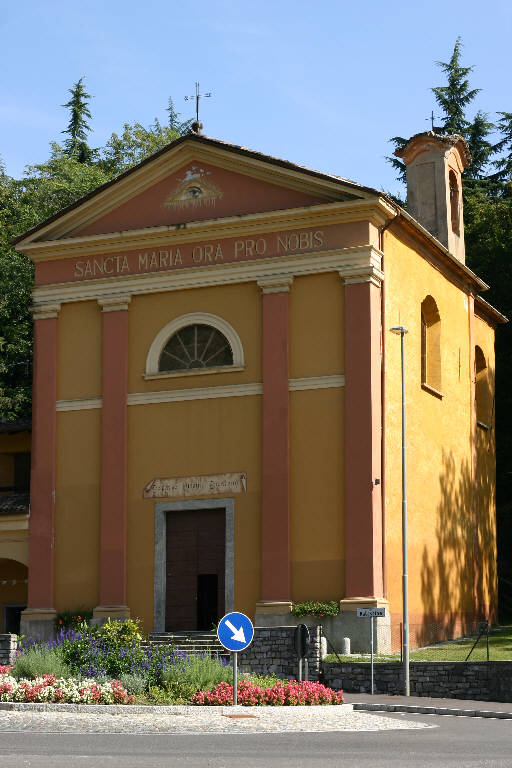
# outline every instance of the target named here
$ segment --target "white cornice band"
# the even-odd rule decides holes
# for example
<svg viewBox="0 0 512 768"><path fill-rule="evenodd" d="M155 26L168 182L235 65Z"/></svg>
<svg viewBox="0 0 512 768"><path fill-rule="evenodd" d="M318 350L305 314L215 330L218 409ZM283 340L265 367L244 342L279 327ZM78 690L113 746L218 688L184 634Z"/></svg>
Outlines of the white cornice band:
<svg viewBox="0 0 512 768"><path fill-rule="evenodd" d="M259 382L255 383L215 386L133 393L127 395L127 405L142 405L155 403L180 402L194 400L261 395L263 394L263 384ZM289 392L333 388L342 388L345 384L345 375L328 375L327 376L296 378L289 380ZM80 398L57 401L56 410L60 412L97 409L102 407L102 398Z"/></svg>
<svg viewBox="0 0 512 768"><path fill-rule="evenodd" d="M296 391L331 388L337 388L345 386L345 375L330 375L326 376L323 376L289 379L289 391Z"/></svg>
<svg viewBox="0 0 512 768"><path fill-rule="evenodd" d="M177 402L190 400L215 399L220 398L258 395L262 394L263 388L261 383L251 383L245 384L191 388L187 389L167 390L137 393L128 394L127 401L128 405L139 405L153 403L158 403Z"/></svg>
<svg viewBox="0 0 512 768"><path fill-rule="evenodd" d="M102 408L102 397L97 397L95 398L79 398L58 400L56 404L56 409L58 412L65 411L88 410Z"/></svg>

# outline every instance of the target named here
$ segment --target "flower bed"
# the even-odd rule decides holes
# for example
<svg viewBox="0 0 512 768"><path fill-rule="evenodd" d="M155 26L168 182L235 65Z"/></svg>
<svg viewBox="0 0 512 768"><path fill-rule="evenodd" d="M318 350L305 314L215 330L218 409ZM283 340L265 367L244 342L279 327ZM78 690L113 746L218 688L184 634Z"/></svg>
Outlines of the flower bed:
<svg viewBox="0 0 512 768"><path fill-rule="evenodd" d="M5 702L65 703L84 704L131 704L134 700L119 681L115 680L100 684L91 679L87 679L80 681L70 678L57 678L53 675L44 675L31 680L23 679L17 680L8 674L0 674L0 701Z"/></svg>
<svg viewBox="0 0 512 768"><path fill-rule="evenodd" d="M237 693L238 704L245 706L271 706L330 705L343 704L344 700L342 691L337 692L319 683L290 681L288 682L280 681L270 688L262 688L247 681L243 681L238 684ZM233 686L224 681L208 691L198 691L192 699L192 704L199 705L216 706L233 704Z"/></svg>

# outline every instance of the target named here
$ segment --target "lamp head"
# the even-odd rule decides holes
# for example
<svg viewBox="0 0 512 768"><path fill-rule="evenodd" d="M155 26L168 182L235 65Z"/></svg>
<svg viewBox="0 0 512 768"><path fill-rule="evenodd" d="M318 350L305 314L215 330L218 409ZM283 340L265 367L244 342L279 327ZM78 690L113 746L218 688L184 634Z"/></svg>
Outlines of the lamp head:
<svg viewBox="0 0 512 768"><path fill-rule="evenodd" d="M403 335L408 333L408 329L404 326L395 326L389 329L391 330L389 331L397 335Z"/></svg>

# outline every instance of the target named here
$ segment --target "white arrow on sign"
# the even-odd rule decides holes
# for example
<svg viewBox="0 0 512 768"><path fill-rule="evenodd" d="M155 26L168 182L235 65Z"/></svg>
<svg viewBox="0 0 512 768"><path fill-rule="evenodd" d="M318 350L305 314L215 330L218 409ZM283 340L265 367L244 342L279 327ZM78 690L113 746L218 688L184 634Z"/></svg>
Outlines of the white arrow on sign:
<svg viewBox="0 0 512 768"><path fill-rule="evenodd" d="M238 630L229 620L226 620L225 623L228 628L234 633L231 639L242 643L246 642L245 636L242 625Z"/></svg>

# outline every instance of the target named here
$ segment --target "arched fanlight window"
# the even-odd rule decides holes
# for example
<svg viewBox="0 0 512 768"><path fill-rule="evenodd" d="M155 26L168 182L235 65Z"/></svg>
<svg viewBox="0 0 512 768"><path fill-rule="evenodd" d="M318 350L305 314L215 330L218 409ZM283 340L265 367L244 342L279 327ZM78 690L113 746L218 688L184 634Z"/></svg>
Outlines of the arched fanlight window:
<svg viewBox="0 0 512 768"><path fill-rule="evenodd" d="M193 324L184 327L177 331L167 342L161 353L159 363L159 371L170 371L223 366L229 366L233 364L233 354L228 339L216 328L203 324Z"/></svg>
<svg viewBox="0 0 512 768"><path fill-rule="evenodd" d="M421 383L427 387L433 389L440 394L442 390L441 365L441 319L437 305L433 297L429 295L424 300L421 305Z"/></svg>
<svg viewBox="0 0 512 768"><path fill-rule="evenodd" d="M218 370L240 370L244 365L244 358L241 340L234 328L224 318L208 313L196 312L177 317L165 325L154 338L147 355L145 377L152 377L205 373L213 373Z"/></svg>

